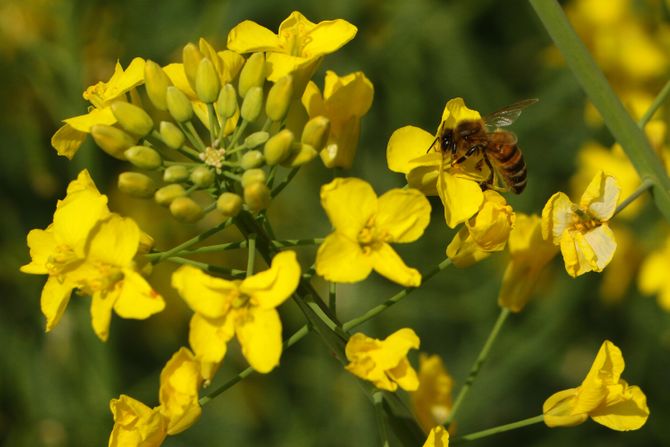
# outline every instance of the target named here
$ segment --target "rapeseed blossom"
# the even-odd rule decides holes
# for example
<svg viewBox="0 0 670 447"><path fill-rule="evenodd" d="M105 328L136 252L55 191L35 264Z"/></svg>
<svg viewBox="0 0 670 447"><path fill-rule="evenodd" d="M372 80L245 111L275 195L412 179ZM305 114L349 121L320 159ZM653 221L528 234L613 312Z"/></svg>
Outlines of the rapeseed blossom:
<svg viewBox="0 0 670 447"><path fill-rule="evenodd" d="M413 410L418 422L425 432L429 432L434 426L443 424L447 422L452 406L452 396L453 380L446 369L442 360L438 355L429 355L421 353L419 359L419 370L418 374L419 386L415 391L411 393L411 401Z"/></svg>
<svg viewBox="0 0 670 447"><path fill-rule="evenodd" d="M449 433L443 426L439 425L431 429L429 435L427 439L423 445L423 447L448 447L449 443Z"/></svg>

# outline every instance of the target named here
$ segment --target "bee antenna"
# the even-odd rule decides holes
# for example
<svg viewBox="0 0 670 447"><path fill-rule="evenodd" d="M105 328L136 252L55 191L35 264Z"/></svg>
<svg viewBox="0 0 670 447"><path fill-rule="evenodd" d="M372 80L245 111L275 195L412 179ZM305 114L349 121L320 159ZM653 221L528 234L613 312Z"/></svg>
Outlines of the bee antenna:
<svg viewBox="0 0 670 447"><path fill-rule="evenodd" d="M437 135L431 144L426 151L427 154L430 150L435 144L438 140L439 138L439 134L438 137Z"/></svg>

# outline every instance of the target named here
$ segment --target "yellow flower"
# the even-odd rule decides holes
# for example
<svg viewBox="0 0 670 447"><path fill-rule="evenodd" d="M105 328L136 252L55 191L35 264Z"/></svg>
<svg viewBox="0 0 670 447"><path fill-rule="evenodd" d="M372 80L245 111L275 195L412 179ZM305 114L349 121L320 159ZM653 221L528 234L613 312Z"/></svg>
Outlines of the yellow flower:
<svg viewBox="0 0 670 447"><path fill-rule="evenodd" d="M81 294L92 296L91 313L93 329L101 340L105 341L108 335L112 309L123 318L144 319L164 309L164 301L135 269L134 258L140 248L142 235L135 222L112 213L107 208L107 197L99 193L88 173L85 169L79 174L78 179L69 184L67 197L58 203L53 222L46 230L33 230L27 235L32 261L20 269L26 273L49 275L41 295L41 309L47 320L46 330L50 331L57 325L66 308L73 290L78 289Z"/></svg>
<svg viewBox="0 0 670 447"><path fill-rule="evenodd" d="M305 74L305 78L309 79L322 57L339 49L356 36L357 28L348 22L340 19L321 22L317 24L311 22L300 13L296 11L281 23L278 35L252 21L246 20L234 27L229 33L227 43L228 48L239 53L260 52L267 52L266 59L269 72L268 79L273 82L286 75L299 70Z"/></svg>
<svg viewBox="0 0 670 447"><path fill-rule="evenodd" d="M426 441L423 445L423 447L448 447L449 443L449 433L443 426L439 425L431 429L428 437Z"/></svg>
<svg viewBox="0 0 670 447"><path fill-rule="evenodd" d="M378 198L370 185L362 180L354 178L338 178L321 187L321 202L335 230L329 235L318 249L316 261L316 272L331 282L356 282L365 279L373 269L383 276L406 287L419 287L422 277L418 271L405 265L403 261L390 245L391 242L406 243L414 241L422 235L430 220L430 203L419 191L411 189L392 189Z"/></svg>
<svg viewBox="0 0 670 447"><path fill-rule="evenodd" d="M457 267L467 267L487 257L494 252L503 250L506 244L515 221L515 213L500 194L488 189L484 194L484 200L478 213L466 221L464 226L456 235L447 248L446 254Z"/></svg>
<svg viewBox="0 0 670 447"><path fill-rule="evenodd" d="M641 291L646 294L657 294L658 302L661 307L666 311L670 311L670 278L668 275L668 267L670 264L670 237L665 240L663 245L649 255L644 261L641 268L638 279L638 284Z"/></svg>
<svg viewBox="0 0 670 447"><path fill-rule="evenodd" d="M509 236L508 247L510 255L510 261L503 276L502 284L498 298L499 305L509 309L513 312L520 312L526 305L537 281L544 268L557 253L558 248L549 241L543 239L541 229L541 219L536 215L517 214L515 224Z"/></svg>
<svg viewBox="0 0 670 447"><path fill-rule="evenodd" d="M579 387L565 390L555 393L545 401L543 406L544 420L547 426L552 427L577 425L583 422L589 417L598 423L614 430L625 431L638 429L644 425L649 415L649 410L646 403L646 397L638 386L630 386L620 377L625 365L620 349L607 339L602 345L585 379Z"/></svg>
<svg viewBox="0 0 670 447"><path fill-rule="evenodd" d="M198 392L202 382L200 364L189 349L181 347L166 364L161 373L159 394L160 406L160 411L167 421L167 434L172 435L179 433L193 425L202 412L198 400Z"/></svg>
<svg viewBox="0 0 670 447"><path fill-rule="evenodd" d="M377 388L394 392L398 386L407 391L412 391L418 389L419 383L416 372L411 366L406 357L409 350L419 348L420 340L411 328L403 328L390 335L384 341L368 337L360 332L351 336L345 348L346 356L350 363L345 367L348 371L361 378L372 382Z"/></svg>
<svg viewBox="0 0 670 447"><path fill-rule="evenodd" d="M125 94L144 82L144 60L140 58L134 58L125 70L117 61L114 73L108 82L100 82L87 88L83 95L84 99L88 100L93 105L89 109L88 113L63 120L65 124L52 136L51 143L58 153L70 159L74 156L93 126L98 124L111 125L117 121L111 110L111 104L118 100L125 101Z"/></svg>
<svg viewBox="0 0 670 447"><path fill-rule="evenodd" d="M411 393L411 400L413 409L419 423L423 430L427 432L434 426L444 424L447 420L452 408L452 393L453 381L445 367L441 358L437 355L429 356L421 352L419 360L419 372L418 374L419 386L417 390Z"/></svg>
<svg viewBox="0 0 670 447"><path fill-rule="evenodd" d="M330 131L326 146L321 152L321 157L327 168L342 167L348 169L352 166L359 138L361 117L367 113L372 104L374 89L372 84L362 71L356 72L340 77L330 69L326 73L323 95L315 83L310 80L303 94L302 101L310 118L322 115L330 120Z"/></svg>
<svg viewBox="0 0 670 447"><path fill-rule="evenodd" d="M210 276L198 269L190 266L183 266L172 275L172 284L195 313L191 320L189 336L189 342L202 366L202 375L205 380L210 380L226 353L226 343L236 334L242 348L242 353L253 368L258 372L267 373L278 365L282 349L281 331L282 327L276 308L288 298L296 289L300 279L300 268L294 252L286 251L275 255L270 269L246 278L242 281L230 281Z"/></svg>
<svg viewBox="0 0 670 447"><path fill-rule="evenodd" d="M439 195L443 204L446 223L452 228L473 216L479 209L484 199L484 195L477 181L473 179L473 172L477 172L474 165L476 157L471 157L465 162L451 167L448 154L443 154L435 143L437 137L415 126L406 126L395 131L387 144L387 161L389 169L395 172L405 173L409 186L419 189L427 195ZM454 128L461 120L477 120L481 118L479 113L466 107L462 98L454 98L447 102L441 118L445 128Z"/></svg>
<svg viewBox="0 0 670 447"><path fill-rule="evenodd" d="M564 260L566 271L573 277L592 271L601 272L611 260L616 249L616 243L613 233L608 225L608 221L614 214L620 193L620 189L615 178L600 171L590 183L581 198L579 206L571 202L569 198L562 192L556 193L549 200L542 211L542 234L545 239L550 239L556 245L560 245L561 250Z"/></svg>
<svg viewBox="0 0 670 447"><path fill-rule="evenodd" d="M599 288L599 295L607 303L612 304L620 302L627 296L630 284L635 278L643 259L643 255L640 248L640 242L634 232L628 226L612 223L612 230L616 234L617 244L617 249L608 267L603 273Z"/></svg>
<svg viewBox="0 0 670 447"><path fill-rule="evenodd" d="M110 406L114 419L115 423L109 439L109 447L156 447L162 444L167 434L167 422L160 412L160 407L152 409L141 402L134 399L126 395L122 395L117 399L111 399Z"/></svg>

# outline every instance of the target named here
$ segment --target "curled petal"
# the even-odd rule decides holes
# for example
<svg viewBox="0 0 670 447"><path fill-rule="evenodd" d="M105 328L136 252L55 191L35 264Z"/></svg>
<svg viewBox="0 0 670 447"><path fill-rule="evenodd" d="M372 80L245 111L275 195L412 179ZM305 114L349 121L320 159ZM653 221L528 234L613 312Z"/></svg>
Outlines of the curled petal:
<svg viewBox="0 0 670 447"><path fill-rule="evenodd" d="M237 296L238 288L235 283L220 278L216 278L208 275L196 268L191 266L182 266L172 274L172 286L176 289L192 310L209 318L218 318L224 316L230 308L232 300Z"/></svg>
<svg viewBox="0 0 670 447"><path fill-rule="evenodd" d="M255 370L261 373L268 373L278 365L282 350L282 328L278 313L273 309L266 310L255 308L251 308L247 313L237 316L235 327L238 339L242 347L242 352L249 363Z"/></svg>
<svg viewBox="0 0 670 447"><path fill-rule="evenodd" d="M387 192L380 197L378 203L379 211L376 218L376 223L377 227L387 232L390 236L389 242L407 243L415 241L422 235L430 220L430 216L431 206L425 196L415 189L394 189Z"/></svg>
<svg viewBox="0 0 670 447"><path fill-rule="evenodd" d="M189 349L181 347L169 360L161 372L159 396L161 413L167 420L167 433L173 435L181 432L193 425L202 412L198 400L198 393L202 381L199 364Z"/></svg>
<svg viewBox="0 0 670 447"><path fill-rule="evenodd" d="M382 243L379 247L375 247L371 253L373 267L376 272L390 280L406 287L419 287L421 283L421 274L415 269L407 266L402 259L388 243Z"/></svg>
<svg viewBox="0 0 670 447"><path fill-rule="evenodd" d="M478 183L472 180L457 177L447 172L442 172L438 179L437 187L440 198L444 206L444 214L447 225L452 228L473 216L479 209L484 199L483 193Z"/></svg>
<svg viewBox="0 0 670 447"><path fill-rule="evenodd" d="M117 399L110 400L110 408L113 414L114 420L114 426L109 441L109 447L126 447L130 446L143 447L157 447L161 445L167 434L167 421L160 412L158 408L151 409L143 403L132 398L126 395L122 395Z"/></svg>
<svg viewBox="0 0 670 447"><path fill-rule="evenodd" d="M611 429L619 431L626 431L640 429L646 422L650 413L646 401L646 397L638 386L626 387L622 400L595 410L591 413L591 417L594 421Z"/></svg>
<svg viewBox="0 0 670 447"><path fill-rule="evenodd" d="M490 256L492 252L482 250L478 243L473 239L467 227L463 227L454 237L448 246L446 252L446 254L455 266L461 268L466 268Z"/></svg>
<svg viewBox="0 0 670 447"><path fill-rule="evenodd" d="M55 276L50 276L47 280L41 294L41 310L46 318L46 332L52 330L59 322L69 302L72 291L76 285L69 281L67 277L61 280Z"/></svg>
<svg viewBox="0 0 670 447"><path fill-rule="evenodd" d="M350 283L360 281L368 277L372 269L373 261L370 255L365 254L358 243L339 233L335 232L327 237L318 249L316 260L316 270L318 274L330 281Z"/></svg>
<svg viewBox="0 0 670 447"><path fill-rule="evenodd" d="M109 294L109 296L99 292L98 292L93 295L90 309L92 326L97 336L103 341L107 341L109 334L109 330L114 302L114 297Z"/></svg>
<svg viewBox="0 0 670 447"><path fill-rule="evenodd" d="M610 219L615 211L620 193L620 188L615 178L606 174L602 171L599 171L590 183L581 198L580 202L580 206L589 210L590 213L601 221L606 221Z"/></svg>
<svg viewBox="0 0 670 447"><path fill-rule="evenodd" d="M370 81L363 72L359 71L340 77L335 72L328 70L325 78L323 95L326 101L329 112L328 115L334 121L342 120L346 117L353 116L360 118L367 113L372 104L374 92L374 87Z"/></svg>
<svg viewBox="0 0 670 447"><path fill-rule="evenodd" d="M29 232L27 236L27 243L30 250L31 262L20 267L20 271L24 273L35 274L48 274L47 263L52 255L56 252L58 244L53 231L49 229L48 230L34 229Z"/></svg>
<svg viewBox="0 0 670 447"><path fill-rule="evenodd" d="M111 110L111 107L100 108L94 108L88 113L63 120L70 128L83 133L90 133L92 127L96 125L112 125L117 122L117 121ZM76 134L69 132L66 135L67 136L76 138Z"/></svg>
<svg viewBox="0 0 670 447"><path fill-rule="evenodd" d="M578 390L577 388L572 388L555 393L546 400L543 405L544 422L549 427L568 427L577 425L585 422L588 418L588 413L574 413L574 407Z"/></svg>
<svg viewBox="0 0 670 447"><path fill-rule="evenodd" d="M584 238L592 249L596 258L594 270L598 272L603 270L610 262L614 255L617 245L613 232L605 222L604 224L584 234Z"/></svg>
<svg viewBox="0 0 670 447"><path fill-rule="evenodd" d="M277 254L272 260L270 269L256 274L245 279L240 286L240 290L256 300L258 306L264 309L273 309L278 306L290 296L294 292L298 285L300 278L300 266L297 261L295 252L289 250Z"/></svg>
<svg viewBox="0 0 670 447"><path fill-rule="evenodd" d="M558 245L564 233L571 225L575 217L575 206L564 193L558 192L551 197L544 206L542 213L542 234L544 239L553 241L554 244Z"/></svg>
<svg viewBox="0 0 670 447"><path fill-rule="evenodd" d="M76 129L69 124L65 124L58 129L51 139L51 146L55 149L59 155L67 157L68 159L72 159L80 147L86 139L87 133Z"/></svg>

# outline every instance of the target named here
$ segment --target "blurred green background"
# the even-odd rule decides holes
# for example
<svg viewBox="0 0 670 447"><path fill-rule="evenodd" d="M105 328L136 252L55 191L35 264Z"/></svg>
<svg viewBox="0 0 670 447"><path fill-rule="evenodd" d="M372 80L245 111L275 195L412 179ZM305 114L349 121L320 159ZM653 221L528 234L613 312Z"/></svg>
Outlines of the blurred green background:
<svg viewBox="0 0 670 447"><path fill-rule="evenodd" d="M351 174L369 180L379 192L403 184L403 177L386 169L385 146L392 131L409 123L433 131L447 99L461 95L469 106L486 113L523 98L541 99L514 124L529 168L529 185L521 196L508 198L517 211L539 213L550 195L559 190L568 192L580 145L592 138L607 146L613 143L605 129L589 127L584 120L585 98L568 69L550 61L550 40L527 2L396 0L322 2L296 1L169 1L161 2L48 0L0 1L0 135L2 143L0 218L2 307L0 321L0 444L10 446L105 446L113 423L108 401L123 392L152 405L157 404L158 373L171 354L187 342L188 309L169 287L170 265L157 268L150 281L168 300L167 310L143 322L113 319L110 340L103 345L90 330L89 300L74 297L60 325L47 335L38 302L44 278L20 274L17 268L29 260L25 237L30 228L46 228L67 184L83 166L89 168L101 191L111 196L112 210L131 216L166 249L199 230L183 227L152 203L118 195L113 182L122 166L88 141L71 162L57 155L48 142L62 119L85 112L82 90L95 82L108 79L117 58L124 66L136 55L166 64L178 60L183 44L203 37L222 50L229 28L248 18L274 30L291 11L298 10L314 22L342 17L359 27L357 38L325 61L314 79L321 86L326 67L342 74L362 69L375 85L375 101L364 122L357 160ZM602 274L569 279L557 257L531 303L522 313L511 317L458 417L458 433L463 434L537 415L544 400L555 391L579 385L604 338L620 346L628 365L623 378L645 390L652 415L646 425L637 432L617 433L591 422L569 429L551 429L538 425L478 441L472 445L574 446L670 446L670 386L670 318L652 298L641 296L634 283L614 282L621 297L604 301L599 294ZM379 444L372 407L354 379L332 357L314 334L284 353L281 366L267 376L254 375L208 404L199 422L179 436L168 438L164 445L366 446ZM422 341L421 351L441 355L459 388L498 314L497 295L507 255L500 253L465 271L450 267L401 303L360 329L379 339L402 327L414 327ZM330 227L318 201L318 187L332 177L318 162L303 169L270 210L279 238L323 237ZM397 248L408 264L425 271L442 260L453 231L445 226L439 201L433 201L433 221L421 241ZM375 275L362 284L339 287L338 313L345 321L387 299L399 289ZM664 230L659 215L649 203L632 223L640 256L659 244ZM246 366L235 342L213 384L224 382ZM653 0L632 2L639 16L667 22L663 3ZM290 301L281 308L285 336L303 324L303 318ZM217 262L244 266L245 252L227 254ZM300 249L304 267L313 263L314 249ZM639 262L633 255L624 262L633 273Z"/></svg>

